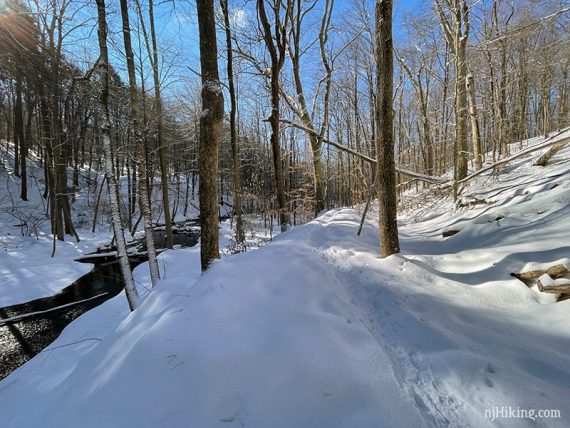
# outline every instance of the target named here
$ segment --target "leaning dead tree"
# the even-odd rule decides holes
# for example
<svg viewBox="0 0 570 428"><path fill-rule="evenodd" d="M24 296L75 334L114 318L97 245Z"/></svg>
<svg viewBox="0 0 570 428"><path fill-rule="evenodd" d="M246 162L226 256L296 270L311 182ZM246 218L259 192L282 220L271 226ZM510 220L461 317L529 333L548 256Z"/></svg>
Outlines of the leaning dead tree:
<svg viewBox="0 0 570 428"><path fill-rule="evenodd" d="M422 174L403 168L396 166L395 169L398 173L408 176L422 182L430 184L441 185L450 183L448 179ZM366 162L372 165L376 165L377 160L353 149L327 138L323 138L322 142L341 151ZM280 122L304 131L308 133L315 132L301 124L285 119L280 119Z"/></svg>
<svg viewBox="0 0 570 428"><path fill-rule="evenodd" d="M550 147L551 148L538 158L533 165L538 166L546 166L552 157L556 155L560 151L567 145L570 143L570 137L561 141Z"/></svg>

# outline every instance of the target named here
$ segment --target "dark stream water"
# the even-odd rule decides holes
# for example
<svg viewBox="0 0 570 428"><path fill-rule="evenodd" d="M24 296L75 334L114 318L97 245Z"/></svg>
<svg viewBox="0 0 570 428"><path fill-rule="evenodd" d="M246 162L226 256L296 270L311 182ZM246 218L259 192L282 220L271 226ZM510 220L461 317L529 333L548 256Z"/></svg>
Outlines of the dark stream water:
<svg viewBox="0 0 570 428"><path fill-rule="evenodd" d="M55 340L67 325L76 318L120 293L124 287L118 262L114 256L82 259L86 262L95 263L95 268L55 295L50 297L37 299L26 303L0 308L0 380L7 376L18 367L39 353ZM199 234L194 224L188 224L177 228L174 237L174 244L189 247L193 246L198 242ZM49 310L64 305L98 296L106 292L107 294L88 301L13 322L2 323L2 319L14 317L20 315ZM155 241L158 249L166 248L166 240L164 231L155 231ZM145 255L138 255L130 258L132 268L146 260ZM139 249L144 250L144 243L138 242Z"/></svg>

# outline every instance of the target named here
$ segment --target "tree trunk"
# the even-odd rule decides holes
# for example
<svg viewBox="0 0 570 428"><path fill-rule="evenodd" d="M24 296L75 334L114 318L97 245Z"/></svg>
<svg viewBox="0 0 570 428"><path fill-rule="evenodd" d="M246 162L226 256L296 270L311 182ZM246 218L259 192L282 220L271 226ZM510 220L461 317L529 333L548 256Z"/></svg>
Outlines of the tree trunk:
<svg viewBox="0 0 570 428"><path fill-rule="evenodd" d="M161 178L162 198L166 232L166 243L168 249L173 247L172 219L170 213L168 187L168 165L164 148L163 133L163 111L158 64L158 52L155 28L153 0L149 0L149 12L150 28L152 44L152 63L155 98L155 106L157 119L157 138Z"/></svg>
<svg viewBox="0 0 570 428"><path fill-rule="evenodd" d="M100 107L103 113L101 119L101 127L102 139L105 163L105 175L107 180L112 212L112 222L121 272L125 285L125 292L131 312L136 309L139 303L139 298L132 275L128 258L123 226L121 220L118 193L118 184L113 170L111 150L109 111L108 103L109 91L109 69L107 43L107 28L105 12L105 4L104 0L96 0L98 15L98 36L100 53L99 66L102 77L102 83L100 87L99 102Z"/></svg>
<svg viewBox="0 0 570 428"><path fill-rule="evenodd" d="M140 99L136 82L134 59L131 41L130 29L127 0L121 0L120 2L124 41L128 72L132 129L138 153L139 169L139 202L141 213L144 218L144 230L148 256L151 280L153 288L159 280L159 271L154 240L152 216L149 193L147 164L145 143L142 132L140 120Z"/></svg>
<svg viewBox="0 0 570 428"><path fill-rule="evenodd" d="M466 43L464 43L460 34L460 26L457 25L458 29L456 31L458 55L456 57L456 105L455 109L456 119L456 135L455 150L456 180L460 180L467 176L468 169L467 166L468 161L467 126L467 98L465 82L467 75L466 52Z"/></svg>
<svg viewBox="0 0 570 428"><path fill-rule="evenodd" d="M212 261L219 258L219 223L217 207L217 202L218 152L223 128L224 102L221 84L219 79L214 5L213 0L197 0L197 7L200 42L202 112L200 121L199 173L200 177L199 190L201 233L201 267L203 272L208 268Z"/></svg>
<svg viewBox="0 0 570 428"><path fill-rule="evenodd" d="M274 2L274 8L275 28L277 47L273 44L274 37L272 33L271 28L265 9L265 0L257 0L257 7L260 20L262 24L265 44L269 52L271 59L271 69L270 88L272 112L268 119L271 127L271 135L270 139L272 152L278 206L281 229L282 233L290 227L290 218L285 191L281 154L280 139L280 92L279 75L284 63L286 38L285 38L288 16L290 9L290 0L288 1L287 6L286 22L282 24L280 18L281 2Z"/></svg>
<svg viewBox="0 0 570 428"><path fill-rule="evenodd" d="M393 51L392 28L392 0L376 0L376 17L375 21L376 33L377 82L375 115L376 119L376 151L377 155L376 182L378 186L380 250L380 257L386 257L400 251L397 224L396 178L395 171L393 124Z"/></svg>
<svg viewBox="0 0 570 428"><path fill-rule="evenodd" d="M233 209L236 220L236 244L243 244L245 237L243 226L242 213L242 193L239 150L238 145L238 138L236 126L236 115L237 105L234 82L233 67L233 58L230 23L228 5L228 0L220 0L220 4L223 12L226 39L227 59L227 73L230 98L230 132L233 167L234 193Z"/></svg>
<svg viewBox="0 0 570 428"><path fill-rule="evenodd" d="M22 103L22 84L21 77L17 75L15 86L14 116L14 128L13 126L14 134L13 138L14 146L14 157L15 161L14 166L14 174L16 177L20 177L20 151L24 138L23 110Z"/></svg>
<svg viewBox="0 0 570 428"><path fill-rule="evenodd" d="M26 98L26 103L27 115L23 141L21 146L20 155L21 181L21 194L20 192L21 199L27 201L27 188L28 184L27 179L27 161L28 149L32 144L32 123L34 106L32 96L28 91Z"/></svg>
<svg viewBox="0 0 570 428"><path fill-rule="evenodd" d="M476 99L474 81L473 75L469 73L466 78L466 89L468 93L469 107L469 113L471 124L472 141L475 169L476 171L482 168L483 158L480 140L480 131L477 113Z"/></svg>

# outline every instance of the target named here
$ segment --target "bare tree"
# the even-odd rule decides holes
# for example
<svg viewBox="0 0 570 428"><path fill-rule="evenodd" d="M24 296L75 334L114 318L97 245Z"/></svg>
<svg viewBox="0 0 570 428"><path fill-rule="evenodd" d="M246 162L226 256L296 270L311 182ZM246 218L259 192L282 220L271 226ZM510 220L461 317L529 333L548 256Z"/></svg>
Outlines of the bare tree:
<svg viewBox="0 0 570 428"><path fill-rule="evenodd" d="M287 46L288 54L292 64L292 71L296 98L294 99L283 90L284 98L291 109L298 117L302 124L313 131L307 134L312 151L315 195L315 210L317 214L324 209L324 174L322 164L322 155L323 141L329 126L329 103L332 81L332 76L334 61L329 59L327 49L334 0L325 0L318 37L320 57L324 70L324 75L320 80L317 86L312 110L308 107L307 97L301 76L301 59L307 48L301 46L301 38L303 31L303 20L311 10L315 8L317 1L312 1L307 3L302 0L293 0L293 5L290 9L291 21ZM319 90L324 84L324 93L321 106L323 111L322 120L318 132L314 132L318 126L314 124L315 116L315 109Z"/></svg>
<svg viewBox="0 0 570 428"><path fill-rule="evenodd" d="M480 131L477 110L476 93L473 75L472 73L468 73L465 80L467 93L468 93L469 109L469 114L471 125L472 142L475 170L481 169L483 162L483 157L482 148L480 140Z"/></svg>
<svg viewBox="0 0 570 428"><path fill-rule="evenodd" d="M152 47L151 63L153 71L153 79L154 83L157 137L158 148L161 178L162 196L166 233L167 239L166 243L168 248L173 248L172 220L170 212L168 188L168 164L165 153L163 131L163 109L161 89L161 84L159 75L157 37L156 37L153 0L148 0L149 9L150 31L151 35Z"/></svg>
<svg viewBox="0 0 570 428"><path fill-rule="evenodd" d="M263 38L270 57L270 70L271 114L268 119L271 126L271 144L278 205L280 216L281 231L286 231L290 225L290 215L288 210L285 189L280 142L280 87L279 76L284 64L287 41L287 29L289 25L292 0L286 0L286 4L281 0L271 0L270 3L273 14L272 19L274 23L274 34L272 30L271 25L266 13L265 4L267 0L257 0L257 9L263 33ZM281 8L285 9L284 17L282 18Z"/></svg>
<svg viewBox="0 0 570 428"><path fill-rule="evenodd" d="M470 28L468 14L469 10L465 0L443 0L450 12L451 20L447 17L442 7L442 0L435 0L436 10L438 14L443 32L455 61L455 121L454 168L454 181L456 182L466 177L467 173L467 155L468 151L467 144L467 99L466 88L467 64L467 53L466 49ZM454 196L457 197L457 186L454 186Z"/></svg>
<svg viewBox="0 0 570 428"><path fill-rule="evenodd" d="M139 202L141 213L144 219L144 227L145 239L149 262L150 274L153 288L159 280L159 271L153 233L152 213L150 203L150 195L148 185L148 177L146 147L142 133L141 114L141 103L136 81L134 58L131 39L129 18L127 0L120 1L124 43L128 72L130 103L131 110L130 115L132 130L138 153L139 181Z"/></svg>
<svg viewBox="0 0 570 428"><path fill-rule="evenodd" d="M200 42L202 113L200 117L200 139L199 158L200 188L201 254L201 267L204 272L213 260L219 258L219 225L217 205L217 192L218 158L219 145L223 130L224 103L221 83L219 78L214 5L213 0L197 0L197 6Z"/></svg>
<svg viewBox="0 0 570 428"><path fill-rule="evenodd" d="M376 35L376 55L377 65L376 76L377 84L375 116L376 120L376 151L377 155L376 182L378 189L379 213L380 255L384 257L400 252L397 223L396 176L395 169L393 123L393 61L392 16L392 0L377 0L375 21Z"/></svg>
<svg viewBox="0 0 570 428"><path fill-rule="evenodd" d="M424 66L422 63L418 68L417 72L415 75L402 58L398 57L398 60L401 66L407 75L414 88L417 98L420 115L420 119L422 124L421 131L422 141L421 145L424 156L425 169L427 174L434 174L434 151L430 121L428 114L428 97L427 91L424 87L422 76L424 72Z"/></svg>
<svg viewBox="0 0 570 428"><path fill-rule="evenodd" d="M233 164L234 196L233 204L236 221L236 244L242 244L245 238L242 215L242 193L239 150L236 120L237 104L234 81L233 62L232 34L230 24L228 5L228 0L219 0L223 15L226 39L227 61L227 74L230 99L230 133L232 157Z"/></svg>
<svg viewBox="0 0 570 428"><path fill-rule="evenodd" d="M139 303L139 299L130 267L122 222L120 212L118 185L113 166L111 146L109 111L109 64L107 42L107 30L105 0L96 0L98 16L98 38L100 54L98 62L98 66L101 77L101 82L99 94L99 106L102 114L100 120L104 158L105 177L108 184L112 213L112 223L115 239L117 246L117 252L122 276L125 283L125 292L131 312L136 309Z"/></svg>

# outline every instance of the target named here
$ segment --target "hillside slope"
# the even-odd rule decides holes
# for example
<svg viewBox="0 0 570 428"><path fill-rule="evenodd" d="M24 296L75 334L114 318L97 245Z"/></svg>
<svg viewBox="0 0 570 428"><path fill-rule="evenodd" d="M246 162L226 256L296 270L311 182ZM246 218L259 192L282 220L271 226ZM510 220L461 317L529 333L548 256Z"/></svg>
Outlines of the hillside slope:
<svg viewBox="0 0 570 428"><path fill-rule="evenodd" d="M187 267L199 254L197 248L163 253L166 277L136 312L129 314L121 295L73 322L50 348L0 382L0 426L7 427L57 426L62 427L305 427L532 426L567 427L570 423L568 400L570 396L570 300L561 301L527 286L509 274L556 264L570 265L570 149L565 149L545 168L531 166L535 156L510 163L497 177L485 173L464 191L464 202L477 199L487 203L456 210L448 198L416 194L418 208L399 219L402 254L378 260L377 226L371 214L360 237L355 236L360 214L352 209L337 209L280 236L260 250L225 258L203 276ZM489 418L495 408L526 410L559 409L561 418ZM442 238L443 230L460 230L454 237Z"/></svg>

